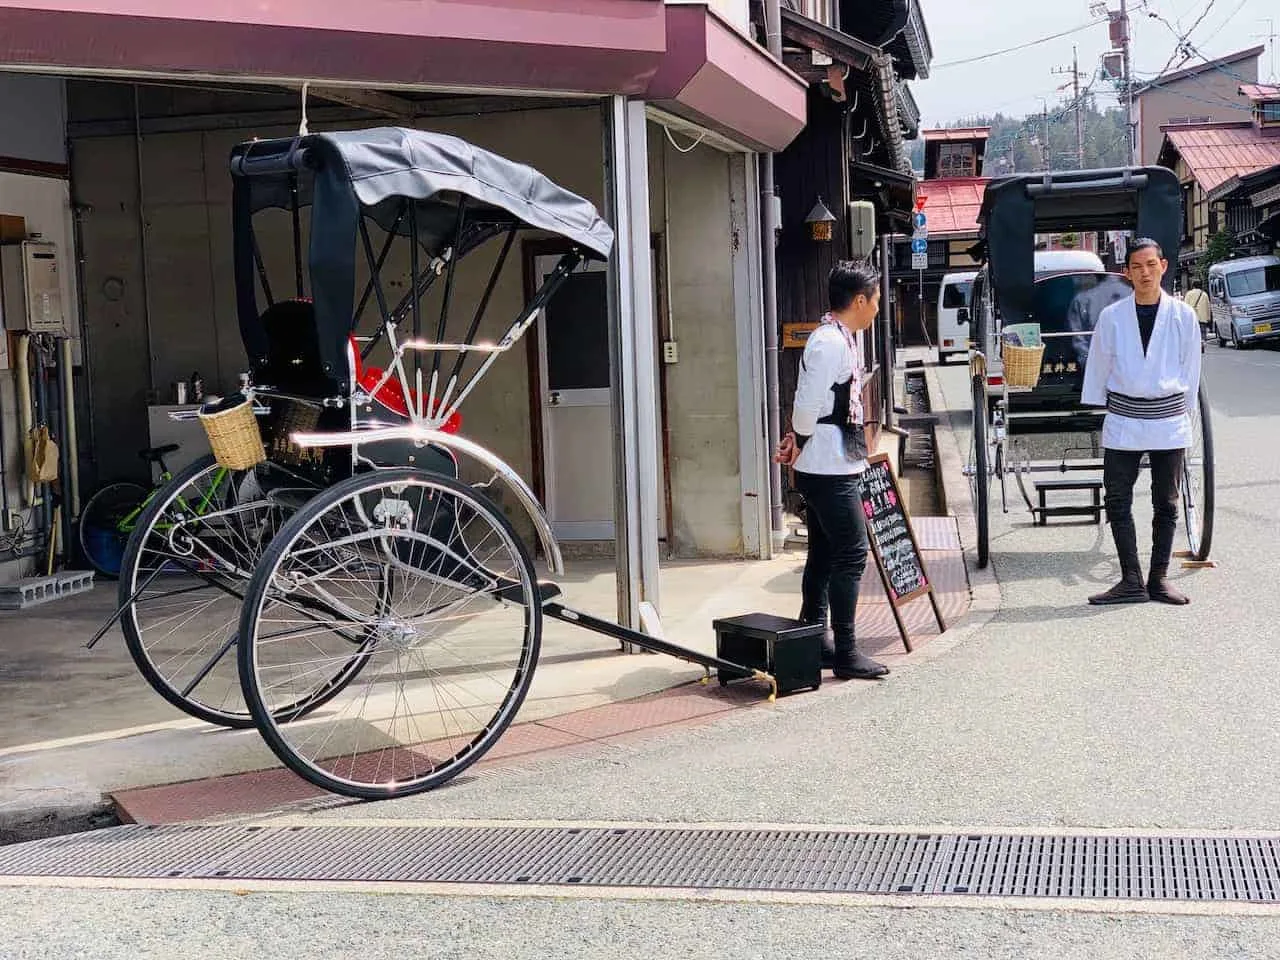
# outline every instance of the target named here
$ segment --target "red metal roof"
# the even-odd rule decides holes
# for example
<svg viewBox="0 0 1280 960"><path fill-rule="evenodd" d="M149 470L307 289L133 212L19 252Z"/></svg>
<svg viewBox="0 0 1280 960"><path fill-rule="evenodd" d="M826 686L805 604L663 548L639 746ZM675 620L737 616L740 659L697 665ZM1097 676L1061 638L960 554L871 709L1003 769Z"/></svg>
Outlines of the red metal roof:
<svg viewBox="0 0 1280 960"><path fill-rule="evenodd" d="M1243 96L1253 101L1266 100L1280 97L1280 85L1256 84L1245 84L1240 86L1239 91Z"/></svg>
<svg viewBox="0 0 1280 960"><path fill-rule="evenodd" d="M979 230L978 218L987 184L991 182L990 178L975 177L926 180L918 183L917 196L928 196L925 212L928 219L928 230L930 238L948 235L978 234Z"/></svg>
<svg viewBox="0 0 1280 960"><path fill-rule="evenodd" d="M1245 175L1280 163L1280 137L1268 135L1249 122L1194 125L1189 127L1164 127L1167 139L1183 158L1196 180L1204 190L1210 191L1234 176Z"/></svg>
<svg viewBox="0 0 1280 960"><path fill-rule="evenodd" d="M988 139L991 131L991 126L979 127L933 129L921 131L923 137L926 142L935 141L952 141L982 139Z"/></svg>

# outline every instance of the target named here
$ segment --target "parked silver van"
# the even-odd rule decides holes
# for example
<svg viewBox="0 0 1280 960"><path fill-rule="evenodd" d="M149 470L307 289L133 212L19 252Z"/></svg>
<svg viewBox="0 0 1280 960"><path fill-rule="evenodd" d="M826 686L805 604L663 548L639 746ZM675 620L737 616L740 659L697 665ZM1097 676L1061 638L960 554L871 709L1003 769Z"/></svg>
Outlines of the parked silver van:
<svg viewBox="0 0 1280 960"><path fill-rule="evenodd" d="M1220 345L1231 344L1240 349L1257 342L1280 338L1280 258L1273 256L1259 256L1221 262L1210 267L1208 290L1211 302L1212 326Z"/></svg>

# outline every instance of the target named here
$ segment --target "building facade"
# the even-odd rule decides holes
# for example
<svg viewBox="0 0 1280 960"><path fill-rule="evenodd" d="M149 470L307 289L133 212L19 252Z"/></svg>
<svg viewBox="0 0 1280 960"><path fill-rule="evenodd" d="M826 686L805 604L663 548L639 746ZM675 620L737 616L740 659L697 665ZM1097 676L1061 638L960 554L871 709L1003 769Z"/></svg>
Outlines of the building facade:
<svg viewBox="0 0 1280 960"><path fill-rule="evenodd" d="M0 149L0 209L6 242L37 235L58 245L68 337L74 346L72 403L45 411L62 444L68 520L96 483L123 477L147 478L138 456L173 404L171 385L198 371L210 394L233 390L244 364L230 283L230 187L226 164L233 143L297 131L304 107L312 130L400 124L451 133L531 166L595 203L618 235L607 281L583 277L582 323L608 330L595 339L609 388L586 424L570 425L553 403L545 337L503 358L466 404L464 432L511 463L538 490L565 539L606 545L618 555L620 619L633 624L639 599L656 600L659 555L763 556L768 552L761 334L759 152L784 150L806 124L806 84L758 44L749 1L667 5L659 0L554 0L543 4L377 0L355 6L287 1L262 11L220 1L194 12L148 0L73 0L54 9L0 0L0 122L9 133ZM495 288L488 311L495 328L508 324L552 249L531 240ZM6 481L19 483L23 460L13 401L17 375L2 372ZM475 276L460 268L457 295L479 298L488 272L477 263ZM290 256L282 235L262 252L270 267ZM581 474L608 483L576 484L568 465L592 458ZM5 575L30 571L30 559Z"/></svg>
<svg viewBox="0 0 1280 960"><path fill-rule="evenodd" d="M836 262L861 256L860 247L873 249L872 262L884 267L882 241L908 225L916 187L904 144L918 134L919 114L907 82L926 77L933 53L917 0L848 0L837 4L804 4L783 11L784 61L807 82L807 126L790 146L776 157L776 184L782 215L776 246L781 357L779 375L783 422L787 422L805 340L827 309L827 275ZM885 406L893 401L889 302L885 296L879 327L863 339L866 376L863 399L869 442L874 449ZM859 220L858 205L870 204L875 224Z"/></svg>
<svg viewBox="0 0 1280 960"><path fill-rule="evenodd" d="M1216 60L1173 72L1134 88L1135 119L1138 133L1139 155L1144 165L1157 164L1162 146L1164 128L1209 123L1238 121L1247 117L1250 102L1239 91L1241 84L1257 83L1259 58L1265 51L1265 47L1257 46Z"/></svg>
<svg viewBox="0 0 1280 960"><path fill-rule="evenodd" d="M984 176L985 153L990 127L924 130L922 134L925 142L925 176L918 186L918 194L925 199L924 213L927 219L927 267L922 270L912 269L911 239L909 232L894 237L891 273L896 324L894 333L898 343L914 346L938 344L937 303L943 277L949 273L978 270L978 264L971 252L979 237L978 217L989 178Z"/></svg>
<svg viewBox="0 0 1280 960"><path fill-rule="evenodd" d="M1167 126L1158 163L1176 171L1183 190L1183 219L1182 242L1177 256L1178 284L1184 291L1198 272L1200 262L1213 236L1224 232L1241 251L1262 249L1268 242L1266 232L1260 229L1273 201L1266 184L1269 171L1280 163L1280 87L1246 83L1237 89L1250 108L1246 119L1230 122Z"/></svg>

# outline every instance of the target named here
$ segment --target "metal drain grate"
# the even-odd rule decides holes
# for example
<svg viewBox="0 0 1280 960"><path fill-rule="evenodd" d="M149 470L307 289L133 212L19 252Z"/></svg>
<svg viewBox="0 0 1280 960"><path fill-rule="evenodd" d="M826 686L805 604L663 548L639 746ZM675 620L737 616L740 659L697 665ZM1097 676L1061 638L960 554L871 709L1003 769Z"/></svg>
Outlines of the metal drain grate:
<svg viewBox="0 0 1280 960"><path fill-rule="evenodd" d="M722 890L1155 900L1276 902L1280 897L1280 840L1236 837L1034 836L608 827L324 826L277 827L231 826L126 827L46 839L0 849L0 875L129 878L231 878L243 880L336 880L716 889Z"/></svg>

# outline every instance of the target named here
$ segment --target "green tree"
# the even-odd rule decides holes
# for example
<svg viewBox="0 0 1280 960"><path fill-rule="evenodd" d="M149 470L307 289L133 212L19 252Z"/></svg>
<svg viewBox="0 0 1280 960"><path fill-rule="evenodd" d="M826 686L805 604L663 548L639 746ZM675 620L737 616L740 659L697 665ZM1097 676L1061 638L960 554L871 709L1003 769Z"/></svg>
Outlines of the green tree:
<svg viewBox="0 0 1280 960"><path fill-rule="evenodd" d="M1197 274L1202 284L1207 288L1208 280L1208 271L1215 264L1230 259L1235 251L1231 234L1220 231L1213 234L1209 239L1204 252L1199 259L1197 267Z"/></svg>

